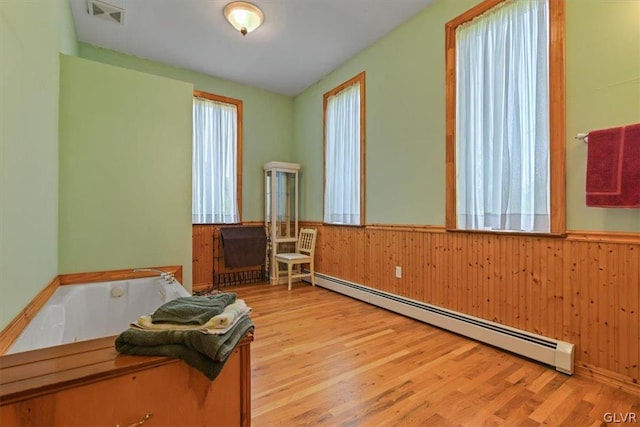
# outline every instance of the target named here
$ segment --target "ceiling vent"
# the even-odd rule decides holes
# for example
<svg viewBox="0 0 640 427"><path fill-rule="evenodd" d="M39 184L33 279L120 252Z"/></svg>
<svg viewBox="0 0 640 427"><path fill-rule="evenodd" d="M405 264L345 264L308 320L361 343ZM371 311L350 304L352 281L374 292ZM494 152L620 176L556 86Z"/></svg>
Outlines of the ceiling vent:
<svg viewBox="0 0 640 427"><path fill-rule="evenodd" d="M123 25L124 15L124 9L99 0L88 0L87 9L89 14L109 21L118 23Z"/></svg>

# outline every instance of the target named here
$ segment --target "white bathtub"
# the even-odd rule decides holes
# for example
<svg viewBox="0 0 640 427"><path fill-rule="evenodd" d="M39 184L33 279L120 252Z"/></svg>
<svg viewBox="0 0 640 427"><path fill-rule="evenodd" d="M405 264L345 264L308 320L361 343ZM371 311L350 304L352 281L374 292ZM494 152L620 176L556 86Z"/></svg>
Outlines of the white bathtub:
<svg viewBox="0 0 640 427"><path fill-rule="evenodd" d="M16 353L108 336L117 335L128 328L130 323L136 321L139 316L152 313L162 304L176 298L190 295L177 280L171 283L160 277L142 278L84 284L59 286L51 297L27 326L8 350L7 354Z"/></svg>

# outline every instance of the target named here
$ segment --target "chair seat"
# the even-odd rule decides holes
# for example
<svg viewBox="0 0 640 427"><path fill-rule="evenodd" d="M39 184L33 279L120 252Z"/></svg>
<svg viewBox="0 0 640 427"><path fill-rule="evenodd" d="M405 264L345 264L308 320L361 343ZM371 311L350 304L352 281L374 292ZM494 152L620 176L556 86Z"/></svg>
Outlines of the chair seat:
<svg viewBox="0 0 640 427"><path fill-rule="evenodd" d="M303 228L300 232L296 245L295 253L278 253L274 254L274 263L276 283L280 277L279 265L282 263L287 265L288 286L288 290L291 290L293 278L298 278L311 277L312 286L315 286L315 277L314 258L316 238L316 230ZM307 274L303 268L303 264L309 264L309 271ZM297 273L294 274L294 266L296 267Z"/></svg>
<svg viewBox="0 0 640 427"><path fill-rule="evenodd" d="M300 260L308 260L311 258L307 255L306 255L298 253L282 253L276 255L276 259L281 260L293 261Z"/></svg>

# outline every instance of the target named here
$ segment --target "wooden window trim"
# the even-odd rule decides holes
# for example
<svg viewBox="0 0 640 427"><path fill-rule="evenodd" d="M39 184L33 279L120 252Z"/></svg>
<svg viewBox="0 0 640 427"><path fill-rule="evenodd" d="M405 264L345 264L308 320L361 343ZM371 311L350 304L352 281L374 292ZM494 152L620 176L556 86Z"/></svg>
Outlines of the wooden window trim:
<svg viewBox="0 0 640 427"><path fill-rule="evenodd" d="M236 169L237 191L236 196L237 200L239 220L238 223L242 223L242 197L243 155L243 101L238 99L222 96L198 90L194 90L193 95L195 97L207 99L212 101L230 104L236 106L237 116L237 150Z"/></svg>
<svg viewBox="0 0 640 427"><path fill-rule="evenodd" d="M565 14L564 0L548 0L550 25L549 42L550 125L550 165L550 232L543 234L563 236L566 232L565 137ZM456 28L506 0L486 0L445 24L445 31L446 127L446 214L445 225L448 230L469 231L457 229L456 200L455 130L456 120L456 43L455 32ZM491 233L495 231L473 230Z"/></svg>
<svg viewBox="0 0 640 427"><path fill-rule="evenodd" d="M362 72L327 92L323 96L323 206L322 210L323 214L323 224L335 226L358 227L363 226L366 222L365 218L366 206L365 202L366 178L365 145L366 137L366 100L365 71ZM324 203L326 187L326 111L329 97L333 96L356 83L360 83L360 211L360 224L336 224L324 222Z"/></svg>

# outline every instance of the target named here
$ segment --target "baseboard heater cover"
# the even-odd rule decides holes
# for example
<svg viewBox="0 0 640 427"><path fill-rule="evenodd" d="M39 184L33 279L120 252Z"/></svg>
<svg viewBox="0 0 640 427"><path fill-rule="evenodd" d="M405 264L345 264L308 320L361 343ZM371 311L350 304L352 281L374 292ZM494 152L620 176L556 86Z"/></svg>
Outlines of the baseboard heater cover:
<svg viewBox="0 0 640 427"><path fill-rule="evenodd" d="M574 344L553 339L472 316L396 295L365 286L335 278L327 275L316 273L316 282L319 286L406 316L506 350L555 367L560 372L571 375L574 367Z"/></svg>

